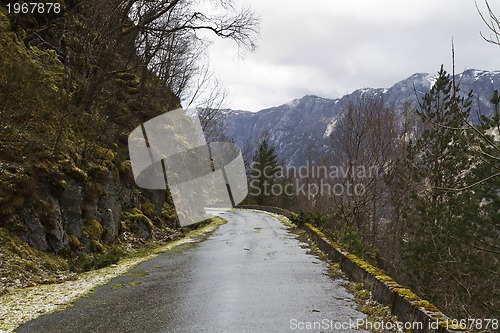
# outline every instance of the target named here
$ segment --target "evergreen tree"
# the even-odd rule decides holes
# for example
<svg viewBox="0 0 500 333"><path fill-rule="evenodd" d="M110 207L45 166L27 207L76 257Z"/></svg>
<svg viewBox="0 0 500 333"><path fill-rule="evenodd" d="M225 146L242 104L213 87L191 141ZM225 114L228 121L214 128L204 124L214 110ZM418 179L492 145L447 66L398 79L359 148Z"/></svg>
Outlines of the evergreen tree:
<svg viewBox="0 0 500 333"><path fill-rule="evenodd" d="M469 309L470 312L485 313L480 308L489 295L483 291L488 288L484 284L487 279L485 275L490 269L492 262L485 261L484 253L477 250L477 241L485 238L484 231L485 219L483 206L485 191L480 188L471 188L480 164L474 157L474 146L478 144L466 123L470 113L472 93L465 98L458 95L459 89L446 72L441 68L436 83L422 101L418 113L424 126L422 134L416 142L410 145L407 160L409 186L412 190L405 208L403 218L406 223L406 233L402 248L407 270L416 288L427 297L439 304L445 305L455 315L471 315L463 312L462 304L477 304L477 309Z"/></svg>
<svg viewBox="0 0 500 333"><path fill-rule="evenodd" d="M253 161L251 165L249 177L250 179L250 194L257 198L257 205L269 205L275 202L275 198L272 198L273 191L273 185L278 184L278 180L276 176L279 176L279 170L277 158L274 147L269 145L265 138L260 144L258 149L253 158Z"/></svg>
<svg viewBox="0 0 500 333"><path fill-rule="evenodd" d="M489 117L483 117L483 123L477 127L479 133L476 151L476 166L474 170L472 182L475 186L471 189L481 198L480 209L480 220L471 231L469 245L477 255L475 259L475 273L482 272L486 286L480 286L473 291L476 298L490 313L498 317L500 313L500 279L491 279L490 276L500 276L500 270L500 153L499 149L500 145L500 119L499 111L500 97L496 89L491 100L493 111Z"/></svg>

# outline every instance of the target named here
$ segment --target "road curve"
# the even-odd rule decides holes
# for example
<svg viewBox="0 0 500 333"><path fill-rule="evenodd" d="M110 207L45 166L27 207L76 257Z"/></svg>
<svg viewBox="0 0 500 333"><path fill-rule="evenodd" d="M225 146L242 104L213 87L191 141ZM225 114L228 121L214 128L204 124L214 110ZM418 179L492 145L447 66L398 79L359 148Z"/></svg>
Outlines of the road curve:
<svg viewBox="0 0 500 333"><path fill-rule="evenodd" d="M267 214L241 210L234 210L220 215L229 222L222 226L205 241L162 254L156 258L140 264L128 274L114 279L110 284L97 288L93 294L76 302L74 306L62 312L44 316L19 327L16 332L45 332L76 333L101 332L105 333L134 332L170 333L219 332L362 332L351 329L337 329L341 324L354 322L366 316L356 310L352 297L343 286L345 281L337 280L333 281L326 275L327 265L307 252L303 245L275 218ZM306 330L306 325L320 322L329 324L319 329Z"/></svg>

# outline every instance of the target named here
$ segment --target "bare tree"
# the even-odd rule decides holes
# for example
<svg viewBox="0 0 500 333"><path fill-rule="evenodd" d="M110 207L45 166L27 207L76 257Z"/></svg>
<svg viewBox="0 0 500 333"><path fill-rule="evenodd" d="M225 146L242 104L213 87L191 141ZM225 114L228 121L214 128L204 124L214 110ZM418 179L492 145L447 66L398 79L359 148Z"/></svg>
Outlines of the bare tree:
<svg viewBox="0 0 500 333"><path fill-rule="evenodd" d="M233 112L230 110L223 107L226 100L227 94L225 90L217 79L213 79L212 83L209 87L205 89L206 93L202 99L198 101L196 109L200 119L203 129L208 141L230 141L230 139L226 133L225 119Z"/></svg>
<svg viewBox="0 0 500 333"><path fill-rule="evenodd" d="M238 10L231 1L208 1L174 0L151 1L137 0L116 0L105 2L91 0L77 2L73 27L78 29L88 29L89 34L78 34L78 40L72 43L73 53L78 54L85 68L90 68L88 75L96 78L91 82L87 99L88 105L101 86L96 81L102 81L110 74L108 70L118 49L123 53L124 49L129 52L130 58L140 57L141 80L145 80L149 69L162 78L176 95L181 97L195 76L204 74L198 63L209 41L208 32L219 38L232 39L240 47L252 50L256 48L255 39L258 33L258 18L247 8ZM214 14L202 13L203 4L211 4ZM126 68L138 63L130 61L123 64ZM67 35L68 40L73 36Z"/></svg>
<svg viewBox="0 0 500 333"><path fill-rule="evenodd" d="M249 8L237 9L232 0L204 1L200 3L192 0L164 0L158 1L136 0L128 0L121 3L122 11L131 21L129 25L124 28L123 33L127 34L134 31L144 34L155 32L165 33L188 32L192 33L195 38L201 38L198 34L202 31L208 31L219 37L233 40L240 46L250 49L256 48L254 37L257 33L258 20L255 15ZM204 4L214 6L213 14L204 13L200 10Z"/></svg>
<svg viewBox="0 0 500 333"><path fill-rule="evenodd" d="M493 44L500 45L500 19L496 15L489 4L488 0L485 0L486 12L488 13L485 15L483 10L480 9L478 4L475 1L477 10L483 21L486 25L491 35L485 36L481 31L481 36L488 42Z"/></svg>
<svg viewBox="0 0 500 333"><path fill-rule="evenodd" d="M239 47L254 50L258 24L258 20L248 8L238 10L235 6L233 1L204 1L204 3L214 7L215 16L202 13L194 1L162 1L153 3L145 1L128 1L129 16L134 24L124 31L138 31L139 52L150 69L161 77L178 97L186 103L188 107L194 105L199 115L205 132L210 141L225 140L223 119L225 115L220 111L226 98L226 92L220 83L209 70L208 60L204 57L205 49L209 43L205 37L207 32L221 38L231 39L235 41Z"/></svg>
<svg viewBox="0 0 500 333"><path fill-rule="evenodd" d="M338 167L344 175L337 180L343 185L345 195L335 196L334 202L337 207L337 213L345 223L346 231L353 227L363 236L365 243L373 246L377 240L381 220L388 217L388 200L387 187L384 181L384 177L387 171L397 160L400 153L400 133L397 114L394 109L385 106L381 99L365 99L355 104L350 104L344 115L338 122L331 136L332 140L332 163Z"/></svg>
<svg viewBox="0 0 500 333"><path fill-rule="evenodd" d="M189 0L166 0L156 1L134 0L113 0L109 1L83 0L73 2L67 14L62 19L64 28L60 38L60 45L54 48L58 50L65 66L66 88L63 92L72 98L72 103L81 106L83 113L73 115L71 122L77 127L83 121L89 121L88 117L106 122L108 115L96 113L103 111L102 105L109 96L119 95L120 91L114 93L109 89L117 89L113 82L131 74L132 77L127 78L128 86L135 85L134 81L139 81L139 87L132 87L138 91L137 100L146 99L146 106L151 92L161 95L169 90L182 100L187 99L191 101L200 96L205 89L210 90L204 108L214 110L224 94L219 84L212 80L204 54L207 46L210 42L210 35L235 41L239 47L252 50L256 47L255 41L258 31L258 19L248 8L238 9L232 1L220 0L193 1ZM65 107L61 114L57 139L53 149L55 153L66 127L72 127L67 118L70 109ZM79 69L83 70L78 76L78 91L72 92L70 87L74 86L74 71ZM98 124L94 129L101 128Z"/></svg>

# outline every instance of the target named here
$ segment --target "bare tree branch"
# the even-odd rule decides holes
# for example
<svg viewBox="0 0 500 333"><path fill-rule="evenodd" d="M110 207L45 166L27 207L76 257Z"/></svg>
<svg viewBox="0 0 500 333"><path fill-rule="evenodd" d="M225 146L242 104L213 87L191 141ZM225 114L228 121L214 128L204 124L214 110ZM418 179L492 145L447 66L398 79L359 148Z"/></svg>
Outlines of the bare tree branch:
<svg viewBox="0 0 500 333"><path fill-rule="evenodd" d="M487 38L482 32L480 33L483 39L488 42L496 45L500 45L500 18L499 20L489 4L488 0L485 0L485 6L486 4L488 18L484 15L482 11L479 7L476 0L475 2L476 8L481 18L489 30L491 35Z"/></svg>

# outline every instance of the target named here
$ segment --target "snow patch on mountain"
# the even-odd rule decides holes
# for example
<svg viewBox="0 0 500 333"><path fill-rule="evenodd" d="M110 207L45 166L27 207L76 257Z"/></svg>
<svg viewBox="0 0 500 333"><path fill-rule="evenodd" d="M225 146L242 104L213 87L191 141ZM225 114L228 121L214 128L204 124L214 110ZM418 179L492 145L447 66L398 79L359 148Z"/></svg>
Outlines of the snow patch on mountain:
<svg viewBox="0 0 500 333"><path fill-rule="evenodd" d="M328 137L332 134L334 129L335 129L336 125L338 122L338 117L334 117L327 126L325 131L323 135L323 138L327 138Z"/></svg>
<svg viewBox="0 0 500 333"><path fill-rule="evenodd" d="M300 103L300 99L295 99L286 103L285 104L285 105L291 107L289 108L294 108Z"/></svg>
<svg viewBox="0 0 500 333"><path fill-rule="evenodd" d="M437 74L428 74L426 77L426 79L429 83L429 88L432 89L432 88L435 84L437 80L438 76Z"/></svg>
<svg viewBox="0 0 500 333"><path fill-rule="evenodd" d="M310 95L300 98L279 106L266 109L255 113L241 111L227 112L226 121L227 134L243 151L247 161L252 158L262 138L266 137L271 145L275 146L278 157L287 165L299 165L312 156L325 156L329 154L335 134L335 129L339 125L338 121L351 104L363 103L363 100L382 98L385 104L398 110L403 110L408 106L418 109L418 103L437 81L437 74L417 73L401 81L386 89L376 89L366 88L357 90L338 99L331 99ZM491 72L476 70L468 70L454 77L460 83L461 95L466 96L472 89L474 93L471 121L476 122L480 121L474 115L477 108L486 113L491 112L492 108L490 101L495 89L500 90L500 71Z"/></svg>

